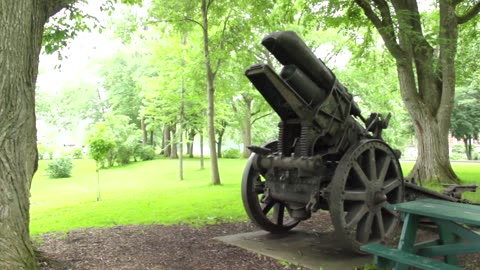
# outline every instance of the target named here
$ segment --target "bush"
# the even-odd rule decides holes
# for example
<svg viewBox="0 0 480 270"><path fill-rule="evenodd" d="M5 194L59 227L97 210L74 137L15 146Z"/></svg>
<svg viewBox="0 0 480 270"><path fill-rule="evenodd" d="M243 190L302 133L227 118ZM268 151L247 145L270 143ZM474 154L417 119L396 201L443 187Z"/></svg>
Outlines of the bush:
<svg viewBox="0 0 480 270"><path fill-rule="evenodd" d="M46 147L42 144L38 144L37 147L38 155L38 159L41 160L45 158L46 157L44 157L47 151Z"/></svg>
<svg viewBox="0 0 480 270"><path fill-rule="evenodd" d="M117 150L116 160L118 164L123 165L130 163L130 160L133 154L133 152L131 148L126 145L120 145Z"/></svg>
<svg viewBox="0 0 480 270"><path fill-rule="evenodd" d="M452 153L463 154L465 153L465 147L463 145L457 144L459 145L454 145L452 149Z"/></svg>
<svg viewBox="0 0 480 270"><path fill-rule="evenodd" d="M46 172L49 178L66 178L71 177L72 173L72 170L74 166L71 160L72 159L65 158L61 158L48 163L46 170Z"/></svg>
<svg viewBox="0 0 480 270"><path fill-rule="evenodd" d="M223 151L222 152L222 156L223 158L236 159L241 157L240 149L230 148Z"/></svg>
<svg viewBox="0 0 480 270"><path fill-rule="evenodd" d="M466 159L465 154L457 153L453 153L451 154L450 155L450 160L462 160Z"/></svg>
<svg viewBox="0 0 480 270"><path fill-rule="evenodd" d="M156 154L155 155L155 150L152 146L149 145L141 147L139 151L138 152L138 157L143 161L152 160L154 159Z"/></svg>
<svg viewBox="0 0 480 270"><path fill-rule="evenodd" d="M99 167L103 168L105 163L105 160L109 159L109 165L113 165L113 157L110 161L111 153L115 151L113 151L115 147L115 143L113 141L102 138L94 138L89 141L90 145L89 146L89 153L90 157L94 159L97 163L97 167Z"/></svg>
<svg viewBox="0 0 480 270"><path fill-rule="evenodd" d="M83 157L83 153L81 148L77 148L75 149L71 152L71 155L74 160L75 159L82 159Z"/></svg>

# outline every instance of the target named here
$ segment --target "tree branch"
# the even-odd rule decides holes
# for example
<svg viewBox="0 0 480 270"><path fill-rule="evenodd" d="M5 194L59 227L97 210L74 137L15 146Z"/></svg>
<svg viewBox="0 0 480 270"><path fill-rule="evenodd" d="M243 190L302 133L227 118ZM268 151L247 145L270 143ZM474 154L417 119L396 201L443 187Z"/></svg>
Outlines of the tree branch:
<svg viewBox="0 0 480 270"><path fill-rule="evenodd" d="M367 0L354 0L363 10L368 19L371 21L380 34L385 43L385 45L395 59L401 59L404 54L402 50L396 40L396 36L394 30L393 24L390 13L388 8L388 4L383 0L375 0L375 2L378 6L380 10L382 16L382 20L376 15L371 6Z"/></svg>
<svg viewBox="0 0 480 270"><path fill-rule="evenodd" d="M224 21L223 26L222 33L222 37L219 46L220 51L223 51L224 49L225 40L225 36L227 25L232 13L233 8L231 8L227 16ZM215 77L220 66L222 61L220 60L222 59L218 59L214 70L213 72L213 76ZM214 0L210 1L213 2L213 1Z"/></svg>
<svg viewBox="0 0 480 270"><path fill-rule="evenodd" d="M480 12L480 1L478 1L474 6L469 9L461 16L458 16L457 14L457 20L458 24L462 24L467 22Z"/></svg>
<svg viewBox="0 0 480 270"><path fill-rule="evenodd" d="M268 113L258 117L258 118L253 119L251 124L253 125L255 122L263 118L273 114L273 112L269 112L271 113Z"/></svg>
<svg viewBox="0 0 480 270"><path fill-rule="evenodd" d="M78 1L79 0L46 0L47 16L50 17L54 15L61 10L69 5L70 5Z"/></svg>

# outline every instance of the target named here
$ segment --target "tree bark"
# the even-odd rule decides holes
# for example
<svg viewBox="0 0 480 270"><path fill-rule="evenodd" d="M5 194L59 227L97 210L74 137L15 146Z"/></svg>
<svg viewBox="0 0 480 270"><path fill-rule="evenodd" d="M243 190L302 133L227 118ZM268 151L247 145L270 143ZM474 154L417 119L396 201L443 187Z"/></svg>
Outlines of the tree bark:
<svg viewBox="0 0 480 270"><path fill-rule="evenodd" d="M466 137L465 137L463 139L465 149L465 153L468 160L472 160L472 138Z"/></svg>
<svg viewBox="0 0 480 270"><path fill-rule="evenodd" d="M40 0L18 0L14 1L0 1L0 147L0 269L38 269L35 256L29 236L29 202L31 182L38 165L37 160L35 102L35 87L38 71L38 67L43 31L47 16L47 8L45 2Z"/></svg>
<svg viewBox="0 0 480 270"><path fill-rule="evenodd" d="M145 118L143 116L141 119L141 128L143 135L142 142L143 146L146 146L148 142L148 134L146 128L145 122Z"/></svg>
<svg viewBox="0 0 480 270"><path fill-rule="evenodd" d="M215 77L212 69L210 56L208 26L208 6L206 0L202 0L201 4L202 20L203 39L205 64L206 69L207 89L208 107L207 111L208 127L208 140L210 152L211 166L211 179L213 185L217 185L221 184L218 165L218 161L216 153L215 139L214 102L214 94L215 90L214 85L214 79Z"/></svg>
<svg viewBox="0 0 480 270"><path fill-rule="evenodd" d="M243 122L242 124L243 130L242 134L243 148L243 157L247 159L250 155L250 151L248 148L248 146L252 145L251 131L252 127L252 106L253 98L249 96L243 95L243 99L245 108L245 114L243 118Z"/></svg>
<svg viewBox="0 0 480 270"><path fill-rule="evenodd" d="M150 131L150 145L155 146L154 141L154 131L152 131L154 130Z"/></svg>
<svg viewBox="0 0 480 270"><path fill-rule="evenodd" d="M217 156L220 158L222 158L222 151L223 137L225 133L226 127L228 125L227 121L222 121L221 123L221 127L218 131L217 145Z"/></svg>
<svg viewBox="0 0 480 270"><path fill-rule="evenodd" d="M365 14L377 29L382 37L388 50L396 60L401 95L404 103L414 124L418 147L418 157L413 170L407 178L431 181L460 182L450 165L448 147L448 137L453 106L455 87L455 61L458 23L455 11L455 3L450 0L439 1L440 16L439 39L439 54L438 56L423 34L421 18L418 9L417 0L391 0L392 8L387 1L376 1L374 6L371 1L363 0L354 0L363 9ZM392 19L392 11L395 11L396 23Z"/></svg>
<svg viewBox="0 0 480 270"><path fill-rule="evenodd" d="M188 133L187 154L188 154L190 158L192 158L194 157L193 150L194 141L196 133L195 129L193 127Z"/></svg>
<svg viewBox="0 0 480 270"><path fill-rule="evenodd" d="M172 151L171 150L171 136L170 138L171 131L169 126L167 125L164 126L163 135L163 141L162 139L163 144L162 147L163 151L163 155L166 157L170 157Z"/></svg>
<svg viewBox="0 0 480 270"><path fill-rule="evenodd" d="M171 142L170 140L171 149L170 158L173 159L177 159L178 157L178 147L177 149L178 143L176 139L177 137L177 130L175 126L171 126L170 128L171 132Z"/></svg>
<svg viewBox="0 0 480 270"><path fill-rule="evenodd" d="M200 134L200 169L204 170L203 169L205 168L204 163L204 140L203 131L201 131Z"/></svg>

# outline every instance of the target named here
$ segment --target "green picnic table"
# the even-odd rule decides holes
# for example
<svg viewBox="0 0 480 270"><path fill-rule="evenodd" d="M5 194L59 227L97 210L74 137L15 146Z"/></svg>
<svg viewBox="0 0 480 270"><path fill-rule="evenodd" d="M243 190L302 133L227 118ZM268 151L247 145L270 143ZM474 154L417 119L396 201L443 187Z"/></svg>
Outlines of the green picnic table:
<svg viewBox="0 0 480 270"><path fill-rule="evenodd" d="M457 255L480 252L480 235L468 228L468 225L480 226L480 206L452 202L432 199L425 199L396 204L387 206L390 210L401 212L403 219L403 225L401 235L397 249L388 247L378 243L372 243L362 246L361 250L375 255L375 262L379 268L383 269L388 268L392 268L397 270L406 269L410 266L422 269L463 269L458 266ZM437 225L438 229L438 239L428 241L419 243L415 243L416 234L418 230L420 220L427 218ZM431 257L443 257L444 261L432 259Z"/></svg>

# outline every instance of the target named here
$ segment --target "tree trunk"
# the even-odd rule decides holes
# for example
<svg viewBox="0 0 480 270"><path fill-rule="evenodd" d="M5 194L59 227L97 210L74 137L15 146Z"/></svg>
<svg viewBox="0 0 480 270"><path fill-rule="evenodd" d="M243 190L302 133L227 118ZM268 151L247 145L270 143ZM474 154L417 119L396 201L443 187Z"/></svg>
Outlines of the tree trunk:
<svg viewBox="0 0 480 270"><path fill-rule="evenodd" d="M206 168L204 166L204 150L203 152L204 146L204 139L203 132L204 131L200 132L200 169L204 170L202 169Z"/></svg>
<svg viewBox="0 0 480 270"><path fill-rule="evenodd" d="M171 149L170 158L175 159L179 158L178 157L178 151L177 146L178 146L176 138L177 138L177 130L175 126L171 126L171 137L172 139L170 143L171 147Z"/></svg>
<svg viewBox="0 0 480 270"><path fill-rule="evenodd" d="M191 159L192 158L194 157L193 151L194 141L196 133L195 129L192 128L188 133L187 153Z"/></svg>
<svg viewBox="0 0 480 270"><path fill-rule="evenodd" d="M435 119L435 118L425 112L414 115L414 125L417 137L418 155L416 163L409 176L409 178L419 181L427 181L452 182L451 179L456 179L456 176L450 165L448 147L444 147L448 144L448 134L439 131L439 125Z"/></svg>
<svg viewBox="0 0 480 270"><path fill-rule="evenodd" d="M154 146L154 131L152 131L154 130L150 131L150 145Z"/></svg>
<svg viewBox="0 0 480 270"><path fill-rule="evenodd" d="M215 140L214 101L214 94L215 90L214 85L214 80L215 76L212 70L211 63L209 47L208 22L208 6L206 0L202 0L201 4L202 18L202 22L204 53L206 71L207 87L208 109L207 108L208 130L208 140L210 152L211 162L211 179L213 185L217 185L221 184L218 165L218 160L216 154Z"/></svg>
<svg viewBox="0 0 480 270"><path fill-rule="evenodd" d="M220 158L222 158L222 151L223 137L225 133L228 122L226 121L221 121L221 127L218 131L217 129L218 136L217 143L217 156Z"/></svg>
<svg viewBox="0 0 480 270"><path fill-rule="evenodd" d="M243 130L242 134L243 148L243 157L247 159L250 155L250 151L248 148L248 146L252 145L251 137L252 117L252 106L253 98L244 95L243 97L245 108L245 114L243 118L243 122L242 124Z"/></svg>
<svg viewBox="0 0 480 270"><path fill-rule="evenodd" d="M38 166L37 160L35 110L35 87L38 70L38 64L44 24L47 18L47 12L44 2L39 0L19 0L15 1L0 1L0 146L0 269L38 269L34 253L29 236L29 203L31 180Z"/></svg>
<svg viewBox="0 0 480 270"><path fill-rule="evenodd" d="M147 134L148 136L145 123L145 119L143 116L141 119L141 129L143 133L143 137L142 142L143 146L146 146L148 141Z"/></svg>
<svg viewBox="0 0 480 270"><path fill-rule="evenodd" d="M404 103L414 124L418 146L418 157L414 168L408 177L420 180L452 182L460 182L450 165L448 149L448 136L453 105L455 88L455 60L458 24L460 19L455 15L455 6L458 1L446 0L439 1L440 21L438 37L438 51L432 47L423 32L422 23L417 1L411 0L374 1L360 0L355 0L378 31L384 41L385 45L396 61L401 94ZM471 11L479 12L475 8ZM395 19L391 17L395 13Z"/></svg>
<svg viewBox="0 0 480 270"><path fill-rule="evenodd" d="M465 149L465 153L468 160L472 160L472 139L467 137L464 137L463 140Z"/></svg>
<svg viewBox="0 0 480 270"><path fill-rule="evenodd" d="M170 157L172 151L171 146L171 140L170 133L171 135L170 127L167 125L164 126L163 135L163 141L162 139L163 144L162 147L163 151L163 155L166 157Z"/></svg>

